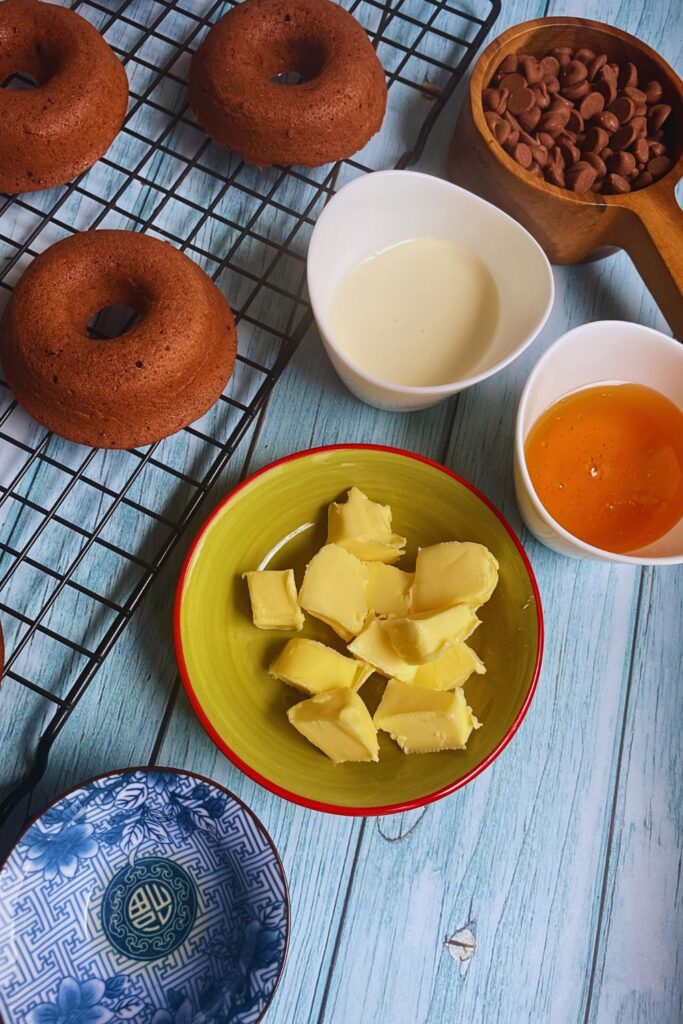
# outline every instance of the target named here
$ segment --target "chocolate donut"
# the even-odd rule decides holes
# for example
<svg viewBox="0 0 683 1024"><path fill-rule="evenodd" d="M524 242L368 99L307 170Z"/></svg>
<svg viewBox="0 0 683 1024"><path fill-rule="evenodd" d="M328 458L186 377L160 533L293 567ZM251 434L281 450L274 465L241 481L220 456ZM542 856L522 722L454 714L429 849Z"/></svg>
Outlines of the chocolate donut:
<svg viewBox="0 0 683 1024"><path fill-rule="evenodd" d="M121 127L127 108L128 84L123 66L98 32L88 21L70 10L36 0L5 0L0 6L0 84L13 74L28 73L34 77L37 88L25 92L0 88L0 193L14 194L44 189L67 182L94 164L106 151Z"/></svg>
<svg viewBox="0 0 683 1024"><path fill-rule="evenodd" d="M381 126L386 106L387 89L383 70L364 29L346 10L329 0L245 0L218 21L192 59L189 77L189 101L195 116L209 136L225 147L237 151L247 162L262 166L273 164L316 166L348 157L364 146ZM295 85L280 84L273 79L287 72L299 74L301 81Z"/></svg>
<svg viewBox="0 0 683 1024"><path fill-rule="evenodd" d="M0 355L7 380L17 399L37 421L68 440L100 448L131 448L157 441L197 419L217 400L233 371L236 349L235 323L229 306L216 285L196 264L170 245L152 237L122 230L95 230L62 239L36 258L18 282L0 323ZM93 341L85 329L92 315L111 305L129 305L141 316L138 322L119 337Z"/></svg>

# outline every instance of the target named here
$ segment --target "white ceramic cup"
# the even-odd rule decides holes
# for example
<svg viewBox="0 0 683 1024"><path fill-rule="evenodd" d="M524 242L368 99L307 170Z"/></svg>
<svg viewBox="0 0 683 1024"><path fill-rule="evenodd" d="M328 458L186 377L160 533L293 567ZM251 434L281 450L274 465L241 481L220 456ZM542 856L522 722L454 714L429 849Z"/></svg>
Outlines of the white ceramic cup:
<svg viewBox="0 0 683 1024"><path fill-rule="evenodd" d="M683 344L655 330L626 321L599 321L578 327L561 336L545 353L533 369L522 392L517 412L514 459L515 488L519 509L528 528L543 544L565 555L621 563L654 565L683 563L683 518L665 536L628 555L609 552L586 543L565 530L545 509L534 490L527 468L524 449L526 437L538 417L550 406L568 393L599 383L637 383L658 391L683 410Z"/></svg>
<svg viewBox="0 0 683 1024"><path fill-rule="evenodd" d="M326 205L312 233L307 256L308 289L313 313L324 345L334 367L345 385L361 400L382 410L411 411L429 407L457 392L491 376L521 354L542 329L552 306L554 285L551 267L541 247L524 228L508 215L468 191L439 178L417 172L392 170L365 174L343 187ZM330 326L330 308L337 288L347 272L365 258L382 249L418 237L435 237L455 242L477 254L493 276L499 292L500 315L497 331L471 376L433 386L406 386L380 380L349 359L337 344Z"/></svg>

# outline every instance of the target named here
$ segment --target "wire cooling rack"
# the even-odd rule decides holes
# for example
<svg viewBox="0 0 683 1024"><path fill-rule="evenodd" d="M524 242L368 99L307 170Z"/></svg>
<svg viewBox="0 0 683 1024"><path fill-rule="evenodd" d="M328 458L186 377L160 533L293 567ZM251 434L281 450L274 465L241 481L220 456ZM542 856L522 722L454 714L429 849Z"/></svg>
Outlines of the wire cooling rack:
<svg viewBox="0 0 683 1024"><path fill-rule="evenodd" d="M0 307L32 258L57 240L79 230L113 227L144 231L173 243L201 265L227 294L238 321L239 349L235 371L226 392L207 415L184 430L184 445L163 441L141 450L113 452L79 447L45 431L24 414L0 376L0 618L6 645L4 687L19 686L32 695L30 706L42 729L36 748L28 752L27 771L0 804L0 823L42 776L54 741L220 471L230 459L310 325L311 315L304 296L305 250L314 220L333 191L356 175L386 166L405 167L419 158L433 124L498 16L500 0L472 0L478 13L467 13L448 0L343 0L368 31L387 74L390 100L382 132L355 158L316 170L273 168L259 171L211 143L194 123L186 101L185 85L190 58L208 29L231 5L211 0L79 0L70 6L95 24L124 63L131 83L127 122L104 159L68 186L16 197L0 197ZM92 337L116 333L117 324L94 323ZM0 85L21 88L21 74Z"/></svg>

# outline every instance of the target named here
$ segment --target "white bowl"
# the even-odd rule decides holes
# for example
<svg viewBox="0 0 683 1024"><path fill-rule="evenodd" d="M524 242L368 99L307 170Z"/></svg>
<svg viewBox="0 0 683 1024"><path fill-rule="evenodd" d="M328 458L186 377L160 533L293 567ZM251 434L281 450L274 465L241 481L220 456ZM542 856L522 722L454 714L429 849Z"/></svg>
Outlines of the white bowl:
<svg viewBox="0 0 683 1024"><path fill-rule="evenodd" d="M515 486L518 506L528 528L543 544L565 555L627 564L654 565L683 563L683 518L665 535L641 549L628 554L613 553L588 544L569 533L547 512L536 494L527 469L524 448L526 438L533 424L546 409L568 393L599 383L637 383L656 390L683 409L683 345L674 339L647 327L623 321L599 321L578 327L561 336L544 354L529 376L519 402L516 424L514 463Z"/></svg>
<svg viewBox="0 0 683 1024"><path fill-rule="evenodd" d="M523 227L502 211L471 193L442 179L416 172L394 170L365 174L345 186L327 203L312 233L307 258L308 291L316 323L332 364L346 386L361 400L382 410L409 411L426 408L486 378L509 364L533 341L545 323L553 303L554 285L551 267L541 247ZM351 268L378 250L417 237L436 237L458 243L477 254L491 273L499 290L500 314L496 335L471 376L438 386L405 386L378 379L350 360L338 346L330 327L330 308L338 285Z"/></svg>

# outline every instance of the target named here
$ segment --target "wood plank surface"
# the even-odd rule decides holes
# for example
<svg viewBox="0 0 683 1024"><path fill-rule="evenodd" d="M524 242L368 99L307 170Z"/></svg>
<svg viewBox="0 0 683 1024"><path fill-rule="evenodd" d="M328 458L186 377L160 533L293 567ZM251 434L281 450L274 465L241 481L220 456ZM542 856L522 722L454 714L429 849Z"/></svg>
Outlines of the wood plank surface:
<svg viewBox="0 0 683 1024"><path fill-rule="evenodd" d="M525 535L515 506L511 470L512 433L518 396L530 369L548 344L568 328L592 319L630 319L668 330L627 256L580 267L555 268L557 294L553 314L537 342L517 362L491 380L434 409L411 415L385 414L358 403L336 378L314 331L310 331L272 395L264 414L222 476L55 745L46 776L31 798L32 811L89 774L149 760L203 772L237 792L262 819L282 853L292 898L292 933L287 970L266 1020L271 1024L448 1024L459 1019L482 1024L676 1023L683 1017L682 939L680 881L683 787L680 752L683 573L575 562L556 556ZM357 441L397 445L442 461L481 487L519 530L538 576L546 618L547 646L538 693L522 729L495 765L464 790L422 811L365 821L317 814L288 804L258 788L222 757L202 730L178 684L171 642L171 605L179 563L199 522L240 477L289 452L321 444ZM643 6L634 3L506 0L493 34L516 22L548 13L582 14L611 22L639 35L675 64L681 55L680 14L675 0ZM35 697L9 681L0 692L0 782L7 783L21 770L26 747L41 723ZM459 98L457 94L437 124L419 169L442 175ZM377 166L390 164L400 123L373 156ZM48 501L47 481L31 480L31 494ZM141 214L151 199L141 188L130 209ZM55 628L75 611L57 610ZM5 844L17 829L16 817L3 834ZM170 447L179 456L181 436ZM275 238L284 226L271 223Z"/></svg>

